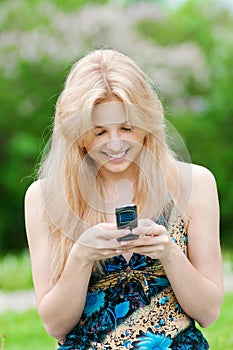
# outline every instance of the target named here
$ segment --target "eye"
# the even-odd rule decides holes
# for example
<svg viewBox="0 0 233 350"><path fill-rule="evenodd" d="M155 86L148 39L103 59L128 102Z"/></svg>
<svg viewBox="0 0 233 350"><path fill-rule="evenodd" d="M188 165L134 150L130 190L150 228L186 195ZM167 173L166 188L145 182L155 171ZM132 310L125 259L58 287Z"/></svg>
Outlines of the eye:
<svg viewBox="0 0 233 350"><path fill-rule="evenodd" d="M102 135L107 131L103 130L98 132L96 131L95 130L95 134L97 137Z"/></svg>
<svg viewBox="0 0 233 350"><path fill-rule="evenodd" d="M125 125L127 126L122 127L122 130L127 131L131 131L135 128L134 127L130 125Z"/></svg>

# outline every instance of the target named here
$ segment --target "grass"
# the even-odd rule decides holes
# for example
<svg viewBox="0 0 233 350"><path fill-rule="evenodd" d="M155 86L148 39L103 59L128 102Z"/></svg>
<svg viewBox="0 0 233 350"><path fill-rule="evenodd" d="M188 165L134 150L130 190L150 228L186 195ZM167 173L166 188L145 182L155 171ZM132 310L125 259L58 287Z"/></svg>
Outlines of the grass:
<svg viewBox="0 0 233 350"><path fill-rule="evenodd" d="M21 313L17 312L9 312L0 314L0 345L1 343L1 338L6 338L2 342L6 344L2 344L1 350L42 350L40 349L52 350L56 349L56 340L49 336L44 329L38 314L36 310L33 309L26 312Z"/></svg>
<svg viewBox="0 0 233 350"><path fill-rule="evenodd" d="M33 287L31 273L31 265L28 250L26 250L21 253L17 255L8 254L0 258L0 291L12 291L19 290L32 289Z"/></svg>
<svg viewBox="0 0 233 350"><path fill-rule="evenodd" d="M36 310L31 310L23 313L9 312L0 314L0 337L6 334L5 342L5 346L0 349L2 350L42 350L40 349L52 350L56 349L56 341L47 334L44 329ZM217 321L207 329L202 329L202 331L210 343L210 349L218 350L229 349L233 349L233 335L232 331L233 317L233 293L226 294L223 304L221 315Z"/></svg>
<svg viewBox="0 0 233 350"><path fill-rule="evenodd" d="M213 324L209 327L205 329L202 329L202 331L208 340L210 345L210 349L217 350L224 350L233 349L233 335L232 331L233 317L233 293L228 293L230 294L225 295L221 312L219 319Z"/></svg>

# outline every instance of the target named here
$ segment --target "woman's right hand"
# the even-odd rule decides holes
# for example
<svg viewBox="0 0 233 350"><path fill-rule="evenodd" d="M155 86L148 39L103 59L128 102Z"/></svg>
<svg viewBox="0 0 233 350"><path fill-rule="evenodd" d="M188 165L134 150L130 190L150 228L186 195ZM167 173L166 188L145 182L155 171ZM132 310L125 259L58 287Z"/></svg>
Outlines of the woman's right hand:
<svg viewBox="0 0 233 350"><path fill-rule="evenodd" d="M118 242L117 239L129 233L129 229L117 229L116 225L111 223L107 223L103 222L89 228L81 234L76 243L81 249L82 254L84 254L85 258L91 262L99 260L103 260L123 253L127 251L127 249L123 249L125 245L127 248L127 242ZM80 255L80 248L79 253Z"/></svg>

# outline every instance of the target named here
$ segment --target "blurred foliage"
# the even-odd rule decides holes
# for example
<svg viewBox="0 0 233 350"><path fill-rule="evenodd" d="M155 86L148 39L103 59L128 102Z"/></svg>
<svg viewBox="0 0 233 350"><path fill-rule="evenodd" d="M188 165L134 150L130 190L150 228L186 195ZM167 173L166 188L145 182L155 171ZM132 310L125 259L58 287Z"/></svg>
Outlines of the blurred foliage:
<svg viewBox="0 0 233 350"><path fill-rule="evenodd" d="M163 46L193 42L199 46L204 54L208 66L209 86L199 86L188 77L181 83L185 85L186 95L184 99L191 96L200 96L204 102L204 107L198 111L188 111L172 117L168 116L169 120L181 134L191 155L192 162L201 164L208 167L214 174L218 185L221 208L221 223L222 243L225 248L232 247L232 226L233 194L232 174L233 168L233 103L232 94L233 72L233 47L232 43L233 21L233 14L227 9L221 7L216 1L208 0L204 2L200 0L187 1L176 10L167 11L160 21L155 22L144 19L137 24L137 29L143 37L148 38Z"/></svg>
<svg viewBox="0 0 233 350"><path fill-rule="evenodd" d="M1 193L0 212L0 248L1 252L23 249L26 245L23 215L23 199L26 188L31 183L35 164L42 149L48 138L49 133L48 126L53 113L55 100L59 92L58 90L64 79L64 71L57 66L53 67L51 63L45 61L39 64L35 64L27 62L19 62L16 73L12 76L4 77L4 71L1 75L1 91L0 98L1 110L0 127L1 131L0 142L1 171L0 174Z"/></svg>
<svg viewBox="0 0 233 350"><path fill-rule="evenodd" d="M168 115L169 120L183 137L191 156L193 162L201 164L211 169L216 177L219 190L222 218L222 243L228 247L231 243L231 228L233 185L231 180L233 167L233 146L232 135L233 123L232 119L233 115L232 85L233 79L233 48L231 35L233 31L233 17L230 12L220 7L213 1L189 0L178 8L167 8L159 20L143 19L138 22L135 29L144 38L162 46L170 46L187 42L193 42L201 48L208 66L208 84L204 86L198 84L187 74L180 83L185 87L185 94L180 99L189 99L193 96L199 97L203 104L200 108L180 111L173 116ZM33 180L34 169L50 133L50 126L56 100L61 90L65 78L71 64L69 57L63 62L58 60L54 63L51 57L44 55L36 60L28 60L18 57L17 62L11 71L0 68L1 81L0 102L1 106L0 115L0 157L1 161L0 184L1 197L0 210L0 254L10 251L19 251L25 248L26 244L23 211L23 198L27 187ZM36 28L40 30L51 30L49 15L42 11L41 17L36 17L36 9L43 1L35 0L24 0L25 7L12 8L2 20L1 26L4 31L10 30L14 26L20 31L29 31ZM65 12L70 12L88 3L102 4L108 1L55 0L47 3ZM168 97L166 103L169 107L170 102ZM13 45L9 50L15 51Z"/></svg>
<svg viewBox="0 0 233 350"><path fill-rule="evenodd" d="M13 6L13 10L12 14L8 17L8 21L14 20L15 21L16 19L16 26L18 21L23 24L23 20L26 16L27 18L26 24L27 23L32 23L41 25L41 18L34 17L33 14L38 14L37 13L33 13L33 10L37 8L37 7L41 5L42 1L38 0L20 0L22 4L22 2L26 5L25 7L19 6ZM89 4L104 4L108 3L109 0L65 0L67 1L61 0L50 0L47 4L47 6L54 6L58 9L59 9L65 12L72 12L81 8ZM49 25L49 20L48 16L46 19L46 12L45 15L46 21ZM19 16L15 16L16 12L14 10L17 8L17 9ZM7 2L10 0L1 0L1 2ZM24 12L20 13L22 8L24 9ZM27 9L27 11L25 14L25 9ZM13 17L10 16L13 15Z"/></svg>

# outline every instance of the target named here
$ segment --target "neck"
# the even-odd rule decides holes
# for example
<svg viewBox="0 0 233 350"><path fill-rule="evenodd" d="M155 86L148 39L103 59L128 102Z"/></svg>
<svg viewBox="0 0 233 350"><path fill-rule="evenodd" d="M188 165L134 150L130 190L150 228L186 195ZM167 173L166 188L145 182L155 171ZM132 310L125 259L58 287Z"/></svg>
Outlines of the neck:
<svg viewBox="0 0 233 350"><path fill-rule="evenodd" d="M118 207L132 203L133 201L135 191L136 181L136 177L135 175L134 179L128 178L124 176L114 176L112 177L104 178L100 179L102 180L103 188L103 192L106 210L108 213L113 212L114 212L116 207Z"/></svg>
<svg viewBox="0 0 233 350"><path fill-rule="evenodd" d="M108 172L106 169L100 169L98 175L102 183L104 188L111 188L113 189L118 187L118 183L119 184L122 182L126 182L131 183L133 187L136 183L138 176L138 169L136 165L134 165L127 169L126 171L117 173Z"/></svg>

